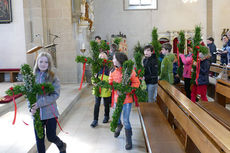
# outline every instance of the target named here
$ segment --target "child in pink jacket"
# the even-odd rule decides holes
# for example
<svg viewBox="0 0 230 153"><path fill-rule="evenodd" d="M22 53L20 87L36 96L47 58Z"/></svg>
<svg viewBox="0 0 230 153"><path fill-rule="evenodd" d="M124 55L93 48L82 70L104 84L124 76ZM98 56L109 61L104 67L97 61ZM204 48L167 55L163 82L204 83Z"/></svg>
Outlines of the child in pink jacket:
<svg viewBox="0 0 230 153"><path fill-rule="evenodd" d="M186 96L190 99L191 99L190 81L191 81L191 71L193 62L192 53L192 49L189 45L188 48L189 54L186 55L182 54L179 55L184 65L183 73L184 81L184 87L186 92Z"/></svg>

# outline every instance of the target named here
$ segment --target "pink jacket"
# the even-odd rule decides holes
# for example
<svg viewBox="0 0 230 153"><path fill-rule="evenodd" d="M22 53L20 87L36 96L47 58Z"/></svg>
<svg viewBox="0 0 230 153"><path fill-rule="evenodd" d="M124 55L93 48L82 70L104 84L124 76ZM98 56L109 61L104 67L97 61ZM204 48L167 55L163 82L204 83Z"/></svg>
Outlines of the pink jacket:
<svg viewBox="0 0 230 153"><path fill-rule="evenodd" d="M183 76L185 78L191 78L191 70L193 61L192 54L189 54L186 58L184 54L180 54L181 59L184 65Z"/></svg>
<svg viewBox="0 0 230 153"><path fill-rule="evenodd" d="M117 83L121 83L122 79L122 72L121 68L115 68L115 70L114 71L110 73L109 78L109 83L112 83L113 81ZM136 75L135 71L132 71L131 78L130 77L131 83L131 87L139 87L140 83L139 78L138 80L138 76L137 78ZM126 98L124 102L124 104L128 103L132 103L133 101L133 100L132 96L130 96L127 94L126 93ZM116 92L115 90L114 97L114 101L116 104L118 97L117 90Z"/></svg>

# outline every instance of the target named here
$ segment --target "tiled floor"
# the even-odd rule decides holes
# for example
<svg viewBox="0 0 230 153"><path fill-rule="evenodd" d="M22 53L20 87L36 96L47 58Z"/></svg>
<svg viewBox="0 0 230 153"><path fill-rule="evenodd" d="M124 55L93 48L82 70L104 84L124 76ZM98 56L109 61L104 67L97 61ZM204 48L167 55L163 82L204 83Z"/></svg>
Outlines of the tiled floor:
<svg viewBox="0 0 230 153"><path fill-rule="evenodd" d="M70 153L115 153L119 152L124 153L128 152L137 153L142 153L146 152L145 149L145 145L140 123L139 117L137 111L137 110L134 106L131 113L131 122L133 130L133 149L130 151L126 151L124 147L125 145L125 134L123 129L121 134L118 138L114 138L112 133L109 128L109 123L105 124L101 123L103 119L104 107L102 103L100 109L99 121L99 125L95 128L90 128L90 124L93 118L93 113L94 97L91 93L91 90L87 90L81 97L80 99L71 110L65 119L63 126L64 131L66 131L70 134L67 134L60 132L59 136L63 141L67 143L67 152ZM59 152L55 145L52 144L46 153L50 153Z"/></svg>
<svg viewBox="0 0 230 153"><path fill-rule="evenodd" d="M74 104L70 102L76 100L76 95L79 91L77 89L78 86L75 84L65 84L67 85L62 85L60 98L58 100L59 112L65 114L61 123L63 129L69 133L67 134L60 132L59 134L60 138L67 143L67 153L107 153L124 152L141 153L145 152L145 145L137 110L134 106L131 115L131 122L133 130L133 149L130 151L126 151L124 147L125 145L125 140L124 129L119 137L115 139L112 132L109 129L109 124L102 124L104 109L102 104L99 119L99 126L93 129L89 126L92 121L93 115L94 96L91 93L91 88L89 87L85 90L79 100ZM16 124L12 126L14 111L10 111L0 116L0 123L1 127L0 136L1 136L0 143L0 153L24 153L29 151L34 153L33 149L35 142L33 129L31 116L28 111L27 104L24 100L18 107L18 110ZM0 83L0 95L2 95L6 89L8 89L13 84L5 83ZM59 152L55 145L51 145L47 150L48 153L52 153ZM67 105L71 106L71 110L65 111ZM28 126L23 123L23 121L29 124Z"/></svg>

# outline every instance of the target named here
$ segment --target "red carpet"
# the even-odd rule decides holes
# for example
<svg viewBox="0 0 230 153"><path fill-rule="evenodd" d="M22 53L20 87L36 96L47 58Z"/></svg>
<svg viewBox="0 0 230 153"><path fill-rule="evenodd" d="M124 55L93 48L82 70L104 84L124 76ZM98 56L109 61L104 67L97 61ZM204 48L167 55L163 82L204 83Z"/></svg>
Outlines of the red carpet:
<svg viewBox="0 0 230 153"><path fill-rule="evenodd" d="M13 101L13 96L9 96L7 95L3 97L0 97L0 104L8 103L12 101ZM22 94L19 94L14 96L15 98L16 99L22 96Z"/></svg>

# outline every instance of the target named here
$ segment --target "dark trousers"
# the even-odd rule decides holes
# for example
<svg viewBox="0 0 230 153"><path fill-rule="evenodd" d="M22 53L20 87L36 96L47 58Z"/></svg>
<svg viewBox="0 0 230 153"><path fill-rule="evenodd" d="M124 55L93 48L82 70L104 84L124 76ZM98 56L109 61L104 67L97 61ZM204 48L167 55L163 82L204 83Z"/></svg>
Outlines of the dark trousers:
<svg viewBox="0 0 230 153"><path fill-rule="evenodd" d="M184 87L186 92L186 96L190 99L191 99L191 95L190 84L191 78L184 78L184 83L185 83Z"/></svg>
<svg viewBox="0 0 230 153"><path fill-rule="evenodd" d="M104 109L105 113L104 111L104 116L109 118L110 107L111 101L111 97L103 97L104 101ZM94 112L94 120L98 120L100 105L101 101L101 97L96 97L95 95L95 99Z"/></svg>
<svg viewBox="0 0 230 153"><path fill-rule="evenodd" d="M226 65L228 64L227 54L221 54L221 65L227 64Z"/></svg>
<svg viewBox="0 0 230 153"><path fill-rule="evenodd" d="M55 118L51 118L53 119L43 120L42 119L43 131L44 134L44 128L46 128L46 133L48 141L49 141L56 144L59 149L62 148L63 144L63 142L59 139L61 138L57 137L56 132L57 123ZM37 149L38 153L45 153L46 149L45 148L44 137L45 139L45 133L42 139L40 139L38 138L36 130L34 128L35 133Z"/></svg>

